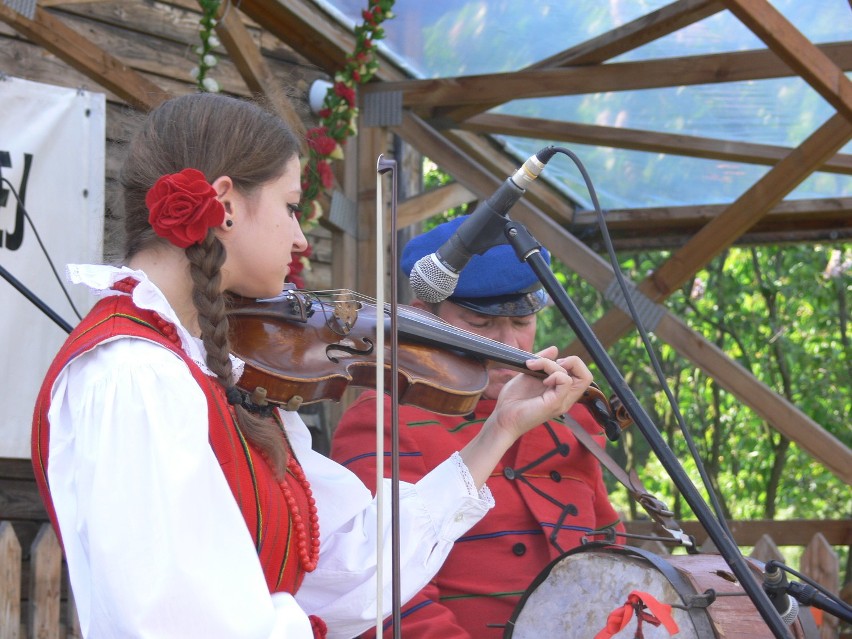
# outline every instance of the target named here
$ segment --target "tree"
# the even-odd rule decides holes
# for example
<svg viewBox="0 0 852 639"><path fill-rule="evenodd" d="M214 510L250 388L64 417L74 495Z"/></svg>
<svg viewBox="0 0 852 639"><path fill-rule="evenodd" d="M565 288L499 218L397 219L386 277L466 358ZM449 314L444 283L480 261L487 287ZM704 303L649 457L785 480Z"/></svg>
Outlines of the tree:
<svg viewBox="0 0 852 639"><path fill-rule="evenodd" d="M753 373L759 379L798 406L845 444L852 443L849 421L852 380L848 364L850 352L846 301L852 278L852 251L848 246L830 247L802 246L733 248L720 256L666 303L668 308ZM850 516L850 488L686 360L681 359L669 346L654 339L654 345L685 422L696 441L706 472L727 516L739 519L764 518L833 518ZM657 382L638 336L634 332L617 342L609 353L637 397L657 424L697 485L700 479L682 436L678 435L674 412ZM648 489L672 506L679 518L686 506L639 433L627 432L617 452L622 461L636 468ZM555 263L555 271L562 272L567 291L590 324L602 314L608 304L599 293ZM540 320L539 344L565 344L574 337L554 308L547 310ZM622 256L621 267L629 279L639 280L667 257L663 252Z"/></svg>

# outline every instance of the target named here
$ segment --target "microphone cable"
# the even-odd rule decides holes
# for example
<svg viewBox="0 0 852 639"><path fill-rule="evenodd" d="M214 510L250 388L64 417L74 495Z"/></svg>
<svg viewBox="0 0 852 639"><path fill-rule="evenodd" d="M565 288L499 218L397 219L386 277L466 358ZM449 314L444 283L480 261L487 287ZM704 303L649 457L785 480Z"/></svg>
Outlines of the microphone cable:
<svg viewBox="0 0 852 639"><path fill-rule="evenodd" d="M40 247L52 271L55 278L63 292L72 310L80 321L82 317L75 305L62 279L59 275L51 258L43 243L37 230L20 197L15 188L7 178L0 176L0 183L5 183L13 194L20 209L33 232Z"/></svg>
<svg viewBox="0 0 852 639"><path fill-rule="evenodd" d="M803 605L818 608L827 612L848 623L852 623L852 607L840 598L815 581L778 560L771 560L765 564L765 568L774 569L788 573L805 582L806 586L791 581L786 584L785 593L792 599Z"/></svg>
<svg viewBox="0 0 852 639"><path fill-rule="evenodd" d="M600 206L594 185L586 169L577 155L567 148L554 146L550 148L569 157L579 169L589 193L598 221L600 230L613 271L634 323L641 338L656 377L671 407L679 429L683 435L719 523L730 539L735 542L734 537L726 521L721 507L692 436L686 427L684 419L666 379L647 332L636 309L627 283L621 271L610 235L606 223L605 216Z"/></svg>

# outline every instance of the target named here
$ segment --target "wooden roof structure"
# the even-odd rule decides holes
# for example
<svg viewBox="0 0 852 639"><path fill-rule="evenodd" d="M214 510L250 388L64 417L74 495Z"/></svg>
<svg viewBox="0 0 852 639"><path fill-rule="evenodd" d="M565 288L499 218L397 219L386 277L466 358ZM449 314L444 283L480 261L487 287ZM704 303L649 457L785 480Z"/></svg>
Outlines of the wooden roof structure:
<svg viewBox="0 0 852 639"><path fill-rule="evenodd" d="M852 175L852 156L838 153L852 136L852 41L816 46L765 0L675 0L669 5L518 72L425 80L413 79L385 58L374 81L361 89L362 115L369 115L369 100L392 96L399 106L389 121L361 128L337 174L340 195L356 205L350 219L324 220L332 257L329 278L334 285L372 293L376 284L363 279L373 263L375 240L370 212L375 210L376 156L387 151L390 132L454 177L454 183L400 202L398 227L402 228L464 202L486 197L517 168L517 160L500 151L488 134L522 135L550 141L576 142L765 165L772 168L731 204L608 212L608 225L618 248L674 247L671 257L637 286L637 295L663 310L654 332L848 484L852 484L852 451L815 421L755 377L662 306L665 300L715 257L737 242L801 242L847 240L852 236L852 198L783 201L793 189L816 170ZM147 110L169 96L194 90L187 77L200 7L191 0L138 1L106 0L35 0L31 17L13 6L28 0L0 0L0 72L29 79L104 90L108 96L108 139L126 138L123 105ZM799 74L836 112L796 148L791 148L509 116L487 112L495 105L512 98L601 92L622 87L644 88L779 77ZM267 95L296 127L310 119L304 103L311 80L331 77L354 47L354 35L310 0L242 0L229 3L216 30L228 56L216 71L225 92ZM565 194L539 179L511 213L538 238L549 238L548 247L564 264L600 291L606 291L615 277L611 265L599 255L594 241L582 241L580 231L597 225L588 212L578 212ZM729 11L766 44L765 50L603 65L607 60L721 11ZM615 305L592 327L604 347L631 329L630 318ZM567 350L583 354L583 345L573 344Z"/></svg>

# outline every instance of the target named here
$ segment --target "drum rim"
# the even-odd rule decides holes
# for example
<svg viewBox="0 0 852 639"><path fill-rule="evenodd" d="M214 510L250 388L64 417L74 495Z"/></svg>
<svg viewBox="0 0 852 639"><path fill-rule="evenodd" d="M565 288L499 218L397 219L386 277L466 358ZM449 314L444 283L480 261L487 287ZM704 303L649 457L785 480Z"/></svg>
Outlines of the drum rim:
<svg viewBox="0 0 852 639"><path fill-rule="evenodd" d="M522 612L526 602L532 594L549 576L554 567L569 556L594 551L607 550L619 555L634 556L647 561L667 578L682 600L699 637L716 637L716 633L711 623L706 609L693 606L687 606L686 596L698 594L690 582L686 580L680 572L662 557L644 549L603 542L591 542L569 550L553 560L540 572L527 588L515 608L512 615L505 625L503 639L511 639L514 632L515 623Z"/></svg>

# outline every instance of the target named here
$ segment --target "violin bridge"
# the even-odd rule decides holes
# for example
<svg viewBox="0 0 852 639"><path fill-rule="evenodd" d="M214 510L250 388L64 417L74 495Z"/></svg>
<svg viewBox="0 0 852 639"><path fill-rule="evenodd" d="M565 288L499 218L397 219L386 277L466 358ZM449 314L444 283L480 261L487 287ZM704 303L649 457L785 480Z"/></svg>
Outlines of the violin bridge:
<svg viewBox="0 0 852 639"><path fill-rule="evenodd" d="M340 299L334 301L332 315L328 318L327 323L330 329L339 335L349 335L357 320L360 303L351 299Z"/></svg>

